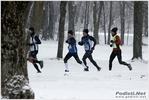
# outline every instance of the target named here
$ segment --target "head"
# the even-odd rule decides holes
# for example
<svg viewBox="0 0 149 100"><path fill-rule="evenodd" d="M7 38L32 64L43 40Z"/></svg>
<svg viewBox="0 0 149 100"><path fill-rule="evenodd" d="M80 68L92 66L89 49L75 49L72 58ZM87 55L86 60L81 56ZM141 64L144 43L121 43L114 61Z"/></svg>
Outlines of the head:
<svg viewBox="0 0 149 100"><path fill-rule="evenodd" d="M68 38L71 38L73 36L73 32L74 31L70 30L68 32Z"/></svg>
<svg viewBox="0 0 149 100"><path fill-rule="evenodd" d="M29 35L30 34L34 33L34 28L32 27L31 26L28 30Z"/></svg>
<svg viewBox="0 0 149 100"><path fill-rule="evenodd" d="M111 30L111 34L113 35L117 34L117 32L118 28L116 27Z"/></svg>
<svg viewBox="0 0 149 100"><path fill-rule="evenodd" d="M84 29L83 32L83 36L87 36L89 31L88 29Z"/></svg>

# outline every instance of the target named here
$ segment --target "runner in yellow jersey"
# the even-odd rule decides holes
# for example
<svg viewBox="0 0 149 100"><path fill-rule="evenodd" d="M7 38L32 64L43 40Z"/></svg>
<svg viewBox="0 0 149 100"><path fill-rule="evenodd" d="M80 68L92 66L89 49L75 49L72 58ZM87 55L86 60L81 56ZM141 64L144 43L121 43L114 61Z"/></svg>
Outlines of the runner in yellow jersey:
<svg viewBox="0 0 149 100"><path fill-rule="evenodd" d="M121 48L121 42L120 38L117 34L117 32L118 28L116 27L111 30L112 40L109 42L111 42L110 47L113 47L113 50L110 56L109 63L109 70L112 70L112 63L115 57L117 56L118 60L120 64L125 65L130 69L128 70L132 70L132 69L131 65L123 61L122 62Z"/></svg>

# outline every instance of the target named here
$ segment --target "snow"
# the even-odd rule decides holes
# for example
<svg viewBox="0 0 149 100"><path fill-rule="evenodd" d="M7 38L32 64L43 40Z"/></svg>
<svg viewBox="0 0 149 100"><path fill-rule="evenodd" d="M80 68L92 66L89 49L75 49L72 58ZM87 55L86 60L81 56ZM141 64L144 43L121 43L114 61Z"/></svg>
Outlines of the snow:
<svg viewBox="0 0 149 100"><path fill-rule="evenodd" d="M131 64L134 70L130 71L129 71L127 67L124 66L119 64L117 58L113 61L113 67L112 71L108 71L108 64L110 53L111 55L112 48L109 47L109 45L105 45L102 43L96 46L96 47L93 53L93 57L100 67L102 68L100 72L97 71L95 67L91 64L89 60L87 60L87 63L89 67L90 72L85 72L83 71L83 67L76 62L74 58L71 58L68 62L69 73L65 75L64 74L65 67L62 59L57 61L56 57L57 53L58 42L54 41L42 41L42 43L39 48L40 48L37 58L44 61L44 68L40 70L43 72L41 74L37 74L35 69L32 64L28 62L28 69L30 85L35 94L35 99L93 99L119 99L117 98L116 97L116 93L119 92L145 92L146 94L144 98L143 97L141 98L137 97L137 99L141 99L148 98L148 83L147 85L148 79L148 46L143 46L143 59L147 62L145 63L139 60L132 62L131 60L133 52L133 46L129 45L124 45L122 48L122 54L123 60ZM81 59L82 59L84 52L84 47L78 46L77 44L78 50L78 54L80 58ZM68 44L64 43L64 49L63 56L65 56L68 52L67 48ZM146 44L149 38L145 38ZM135 97L132 98L135 99Z"/></svg>

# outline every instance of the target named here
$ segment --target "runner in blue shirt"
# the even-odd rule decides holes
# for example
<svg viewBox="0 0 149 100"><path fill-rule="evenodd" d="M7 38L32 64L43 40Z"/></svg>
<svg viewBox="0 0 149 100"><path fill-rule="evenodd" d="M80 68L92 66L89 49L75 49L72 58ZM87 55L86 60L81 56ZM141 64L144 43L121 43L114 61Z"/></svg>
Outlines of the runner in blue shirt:
<svg viewBox="0 0 149 100"><path fill-rule="evenodd" d="M89 35L88 32L89 30L88 29L84 29L83 32L83 36L81 40L78 44L82 46L83 45L84 45L85 53L83 57L83 61L84 63L87 67L88 68L86 61L87 57L91 62L95 67L96 67L99 72L101 69L93 59L92 54L96 44L96 42L95 38ZM93 46L92 47L92 42L94 42Z"/></svg>
<svg viewBox="0 0 149 100"><path fill-rule="evenodd" d="M69 52L68 53L65 57L64 59L65 67L66 68L65 72L69 72L68 68L68 64L67 61L73 56L77 62L83 66L84 67L84 71L88 71L87 68L79 58L78 55L77 50L75 37L74 39L73 35L73 31L69 30L68 33L68 40L67 38L66 43L67 43L69 44L68 48Z"/></svg>

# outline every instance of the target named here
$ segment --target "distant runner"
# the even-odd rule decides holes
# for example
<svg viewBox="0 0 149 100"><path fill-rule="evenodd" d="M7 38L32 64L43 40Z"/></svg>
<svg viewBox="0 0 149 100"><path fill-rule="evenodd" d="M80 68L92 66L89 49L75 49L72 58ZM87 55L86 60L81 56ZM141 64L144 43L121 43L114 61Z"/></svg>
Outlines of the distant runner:
<svg viewBox="0 0 149 100"><path fill-rule="evenodd" d="M97 69L99 72L101 69L93 59L92 55L93 51L95 48L96 42L95 38L91 36L88 34L89 30L88 29L84 29L83 32L83 36L81 40L78 44L82 46L83 45L84 45L85 53L82 60L83 60L84 64L87 66L87 70L89 67L87 65L86 61L87 57L91 62ZM93 47L91 43L93 41L94 43Z"/></svg>
<svg viewBox="0 0 149 100"><path fill-rule="evenodd" d="M68 68L68 64L67 61L73 56L77 62L83 66L84 67L84 71L88 71L87 67L83 64L83 62L79 59L77 51L76 42L75 38L73 36L73 31L69 30L68 33L68 40L67 38L66 43L70 44L69 45L68 47L69 51L67 55L66 55L64 59L65 69L66 67L65 72L69 72Z"/></svg>
<svg viewBox="0 0 149 100"><path fill-rule="evenodd" d="M28 31L28 32L30 35L30 43L26 44L29 46L30 46L30 50L29 59L28 58L29 62L31 62L33 64L37 71L37 73L41 73L41 71L39 69L37 64L35 63L38 63L42 69L43 67L43 61L42 60L40 61L37 60L37 56L36 56L38 53L38 45L42 43L41 42L37 35L35 34L34 29L33 27L30 27Z"/></svg>
<svg viewBox="0 0 149 100"><path fill-rule="evenodd" d="M118 28L116 28L118 27L114 28L111 30L112 40L109 42L111 42L110 47L113 47L113 50L110 56L109 63L109 69L111 72L112 68L112 63L115 57L117 56L118 60L120 64L125 65L130 69L128 70L132 70L132 69L131 65L126 63L127 62L122 61L121 50L121 42L120 38L117 34L117 32Z"/></svg>

